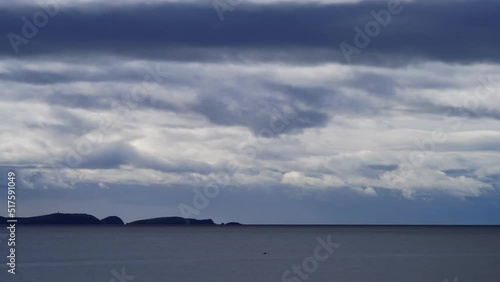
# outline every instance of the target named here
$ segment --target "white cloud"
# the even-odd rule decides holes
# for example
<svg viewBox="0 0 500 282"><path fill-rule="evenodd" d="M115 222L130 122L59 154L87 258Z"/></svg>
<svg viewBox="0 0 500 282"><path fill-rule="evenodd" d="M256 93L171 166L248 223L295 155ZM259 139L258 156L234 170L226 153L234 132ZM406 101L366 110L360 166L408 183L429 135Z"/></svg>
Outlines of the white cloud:
<svg viewBox="0 0 500 282"><path fill-rule="evenodd" d="M333 175L327 175L319 177L313 177L307 176L300 172L292 171L293 172L288 172L284 174L282 179L282 183L286 184L290 184L295 186L311 188L330 188L341 187L345 185L343 181L337 177Z"/></svg>
<svg viewBox="0 0 500 282"><path fill-rule="evenodd" d="M79 140L98 128L98 117L102 116L116 122L116 130L104 136L104 141L95 148L114 142L136 149L140 156L153 156L158 160L156 170L143 162L127 163L128 167L98 168L80 168L77 173L70 170L62 172L71 182L90 181L107 184L133 182L161 184L197 185L200 171L168 173L157 168L177 164L205 164L213 170L220 170L221 164L230 161L240 166L233 179L241 184L266 186L287 185L313 190L349 187L369 196L377 196L383 188L399 191L408 197L422 193L440 192L460 197L479 196L493 187L491 180L498 172L492 168L498 158L495 143L500 135L500 124L491 116L467 120L462 127L454 129L440 117L441 113L415 102L425 101L446 106L445 100L461 89L474 89L475 76L500 72L500 67L493 65L476 65L462 66L426 63L401 69L364 66L347 66L336 64L309 65L159 62L161 70L169 73L169 78L150 94L150 98L132 110L131 116L124 116L110 110L111 101L119 100L144 78L144 66L153 63L141 60L124 62L119 58L102 57L101 61L116 61L117 65L86 61L76 64L63 58L46 61L42 57L29 62L11 59L0 61L1 75L29 71L32 76L39 72L48 82L0 80L0 85L7 90L0 96L1 117L0 150L5 164L22 166L41 163L54 157L59 158ZM268 127L272 113L262 106L270 104L323 113L329 117L325 124L317 124L270 139L258 138L252 130L257 126ZM411 152L419 149L415 141L431 137L436 128L449 129L449 141L435 146L435 151L402 184L388 185L382 177L402 173L394 168L406 162ZM396 80L396 95L389 97L373 88L364 88L363 80L356 81L360 74ZM34 188L41 186L58 187L48 168L25 169L27 177L26 186ZM224 102L214 108L211 116L192 106L202 99ZM256 147L256 158L251 160L241 149L244 144ZM472 172L467 175L446 175L445 170L464 170ZM49 72L59 75L66 74L66 80L51 82ZM434 84L441 85L430 95L418 95ZM307 117L290 118L288 126L294 126L298 121L307 122ZM226 112L235 113L232 119L240 118L238 123L223 117ZM484 102L485 107L493 108L497 100ZM442 72L454 74L443 77ZM344 104L336 104L342 97Z"/></svg>

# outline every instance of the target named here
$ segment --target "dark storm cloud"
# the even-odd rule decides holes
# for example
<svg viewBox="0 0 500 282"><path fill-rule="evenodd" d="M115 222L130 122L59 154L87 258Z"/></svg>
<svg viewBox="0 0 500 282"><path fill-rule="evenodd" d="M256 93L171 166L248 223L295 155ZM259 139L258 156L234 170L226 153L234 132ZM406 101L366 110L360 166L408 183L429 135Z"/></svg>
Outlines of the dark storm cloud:
<svg viewBox="0 0 500 282"><path fill-rule="evenodd" d="M118 73L94 73L86 71L65 70L64 72L59 71L37 71L19 68L17 69L13 69L0 74L0 81L10 81L24 83L45 85L59 83L82 82L108 82L112 81L119 82L141 79L143 75L142 72L133 72L131 71L126 73L122 71Z"/></svg>
<svg viewBox="0 0 500 282"><path fill-rule="evenodd" d="M278 91L287 97L287 100L293 101L304 104L312 108L319 110L325 110L332 114L342 114L373 115L379 113L380 109L373 106L372 100L364 99L358 99L349 94L349 89L342 89L339 87L346 87L359 89L364 91L376 98L377 97L385 98L394 94L394 89L395 85L391 85L393 79L377 75L373 75L373 79L363 74L355 74L353 78L347 81L337 82L335 86L329 88L315 87L304 87L292 86L284 84L268 84L269 89Z"/></svg>
<svg viewBox="0 0 500 282"><path fill-rule="evenodd" d="M372 165L362 164L357 171L358 174L368 178L379 178L381 174L382 174L389 171L393 171L397 169L399 165L395 164L391 165L376 164Z"/></svg>
<svg viewBox="0 0 500 282"><path fill-rule="evenodd" d="M60 108L69 109L80 109L91 110L94 115L96 110L114 110L115 104L128 103L127 98L129 94L129 89L121 90L117 90L107 89L103 91L100 90L97 95L82 94L79 89L70 88L65 90L48 90L49 93L42 95L36 91L19 91L13 94L4 95L1 100L13 102L15 101L36 102L49 105L56 110L60 110ZM139 102L134 101L132 107L146 109L150 108L159 110L179 112L185 111L183 108L168 101L154 100L149 97ZM74 77L68 76L66 71L61 73L50 73L51 78L43 79L43 83L48 85L60 83L75 82ZM127 80L124 76L112 74L106 75L99 76L98 80L104 82L115 82L118 80L134 81L138 77L132 77ZM27 80L26 83L33 84L40 82L40 78L28 80L31 79L24 76L24 71L22 76L16 76L9 73L0 74L0 80L5 77L10 77L17 81L22 81ZM59 79L54 79L57 77L67 77L69 80ZM40 125L29 125L35 127Z"/></svg>
<svg viewBox="0 0 500 282"><path fill-rule="evenodd" d="M457 106L453 106L441 105L431 101L425 100L418 101L410 100L406 100L403 102L412 107L412 111L423 114L432 114L440 116L440 120L447 122L450 126L457 127L461 127L463 122L474 119L489 119L500 120L500 111L487 108L481 105L477 105L472 102L466 103L469 100L465 100L457 100ZM474 100L469 101L477 101L482 102L480 99Z"/></svg>
<svg viewBox="0 0 500 282"><path fill-rule="evenodd" d="M396 94L395 89L398 85L397 81L396 81L390 77L377 74L369 73L359 73L354 76L347 84L349 87L358 88L363 90L369 93L386 98L391 98Z"/></svg>
<svg viewBox="0 0 500 282"><path fill-rule="evenodd" d="M175 162L163 159L162 160L139 151L130 145L120 142L111 142L99 146L87 157L83 158L83 162L76 167L78 169L117 169L126 165L130 165L139 168L146 168L169 173L186 173L190 172L207 173L212 171L211 165L197 161L185 160L176 160Z"/></svg>
<svg viewBox="0 0 500 282"><path fill-rule="evenodd" d="M46 97L45 101L51 105L56 105L71 108L99 109L109 109L110 107L106 101L111 99L107 98L94 97L87 95L75 93L70 95L65 94L61 93L52 93Z"/></svg>
<svg viewBox="0 0 500 282"><path fill-rule="evenodd" d="M96 126L86 119L78 116L66 109L62 108L52 108L51 113L55 119L63 122L58 123L36 122L25 122L24 124L30 129L41 129L49 131L53 133L68 135L74 135L79 136L87 133Z"/></svg>
<svg viewBox="0 0 500 282"><path fill-rule="evenodd" d="M477 177L474 173L474 171L469 169L451 169L442 171L448 175L455 177L463 176L470 177Z"/></svg>
<svg viewBox="0 0 500 282"><path fill-rule="evenodd" d="M329 100L334 99L340 96L340 92L336 89L330 89L318 87L308 87L310 88L281 84L271 83L267 86L271 89L282 93L292 99L313 107L323 107Z"/></svg>
<svg viewBox="0 0 500 282"><path fill-rule="evenodd" d="M0 80L7 81L23 82L27 82L33 84L48 84L60 82L66 82L71 78L67 74L46 72L42 72L27 70L22 72L18 71L9 72L0 74Z"/></svg>
<svg viewBox="0 0 500 282"><path fill-rule="evenodd" d="M270 136L263 133L262 137L271 137L286 133L298 133L308 128L319 127L325 126L329 119L327 114L319 111L319 109L310 110L306 109L299 109L295 102L291 100L280 101L270 98L262 99L232 95L222 99L216 96L209 96L199 97L196 103L191 106L191 110L202 115L214 124L230 126L243 126L249 128L256 136L263 132L271 130L274 134ZM284 106L288 107L288 111L283 111Z"/></svg>
<svg viewBox="0 0 500 282"><path fill-rule="evenodd" d="M212 6L205 4L166 4L100 8L63 9L43 27L27 44L19 44L19 56L50 54L62 54L87 53L92 60L92 54L103 53L136 57L196 61L222 59L253 59L258 60L287 59L295 61L312 62L331 60L346 62L338 46L343 41L354 45L355 26L362 28L372 19L369 11L385 9L387 5L386 1L331 5L294 4L264 5L248 4L238 6L235 11L226 13L225 22L220 22ZM451 3L423 1L405 4L402 13L392 16L392 22L358 55L353 55L352 63L374 63L395 64L406 63L417 60L435 60L464 63L500 60L500 39L497 34L500 23L500 2L467 1ZM22 9L0 10L0 33L6 35L10 32L22 35L22 16L31 17L37 9ZM13 48L5 36L0 46L0 54L14 56Z"/></svg>

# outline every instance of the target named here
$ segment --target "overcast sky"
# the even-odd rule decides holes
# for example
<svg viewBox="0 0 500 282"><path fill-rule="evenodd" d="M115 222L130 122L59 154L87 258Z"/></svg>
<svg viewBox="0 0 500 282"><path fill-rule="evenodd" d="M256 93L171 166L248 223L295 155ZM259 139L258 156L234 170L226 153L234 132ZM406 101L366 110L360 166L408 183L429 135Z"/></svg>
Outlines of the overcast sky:
<svg viewBox="0 0 500 282"><path fill-rule="evenodd" d="M298 1L261 0L247 1L107 1L105 5L93 0L62 1L7 0L0 3L0 89L0 172L3 178L11 169L18 174L18 215L27 216L56 212L86 212L97 216L118 215L126 220L173 215L250 223L400 223L499 224L500 200L500 41L500 1L352 1L346 0Z"/></svg>

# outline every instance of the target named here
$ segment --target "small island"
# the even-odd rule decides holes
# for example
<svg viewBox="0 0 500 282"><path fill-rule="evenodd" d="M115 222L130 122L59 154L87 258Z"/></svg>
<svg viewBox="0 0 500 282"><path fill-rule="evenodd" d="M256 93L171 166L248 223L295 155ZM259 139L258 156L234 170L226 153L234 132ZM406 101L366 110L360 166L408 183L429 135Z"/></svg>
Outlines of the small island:
<svg viewBox="0 0 500 282"><path fill-rule="evenodd" d="M237 222L231 222L224 224L225 223L221 223L222 226L242 226L242 224Z"/></svg>
<svg viewBox="0 0 500 282"><path fill-rule="evenodd" d="M160 217L162 218L157 218L140 220L129 223L127 225L135 226L140 225L217 225L211 219L207 219L199 220L190 218L174 217Z"/></svg>
<svg viewBox="0 0 500 282"><path fill-rule="evenodd" d="M115 225L121 226L125 225L125 224L122 219L117 216L110 216L101 220L101 224L106 225Z"/></svg>

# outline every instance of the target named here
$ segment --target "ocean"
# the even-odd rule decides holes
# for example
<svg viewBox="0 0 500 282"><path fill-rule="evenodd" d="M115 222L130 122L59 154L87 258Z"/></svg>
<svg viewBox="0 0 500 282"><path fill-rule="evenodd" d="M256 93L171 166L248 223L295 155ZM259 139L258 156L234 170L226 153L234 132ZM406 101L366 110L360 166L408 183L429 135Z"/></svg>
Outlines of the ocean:
<svg viewBox="0 0 500 282"><path fill-rule="evenodd" d="M330 226L239 226L185 227L40 227L18 226L16 241L16 275L7 273L7 242L5 237L1 238L0 248L1 252L0 281L47 282L156 282L164 281L192 282L277 282L281 281L294 282L306 281L341 282L500 282L500 227L450 227ZM2 229L1 233L5 235L7 230Z"/></svg>

